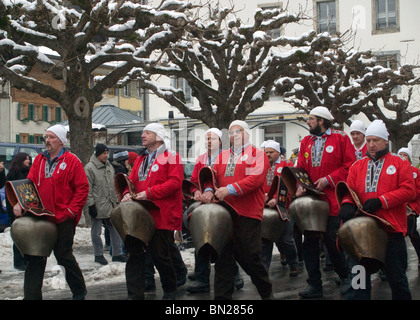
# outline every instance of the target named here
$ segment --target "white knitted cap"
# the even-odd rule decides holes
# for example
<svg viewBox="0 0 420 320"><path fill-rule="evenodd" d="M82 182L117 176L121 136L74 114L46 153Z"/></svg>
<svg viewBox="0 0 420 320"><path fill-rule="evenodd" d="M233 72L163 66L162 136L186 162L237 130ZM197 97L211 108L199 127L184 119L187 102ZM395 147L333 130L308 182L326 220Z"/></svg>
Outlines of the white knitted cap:
<svg viewBox="0 0 420 320"><path fill-rule="evenodd" d="M399 155L401 152L403 152L409 155L410 161L412 160L412 153L410 149L403 147L405 148L400 148L398 152Z"/></svg>
<svg viewBox="0 0 420 320"><path fill-rule="evenodd" d="M381 120L374 120L368 127L366 130L366 137L369 136L376 136L385 140L388 141L388 138L389 134L386 127L384 122Z"/></svg>
<svg viewBox="0 0 420 320"><path fill-rule="evenodd" d="M143 130L144 131L151 131L155 133L160 139L156 139L159 141L163 141L165 143L166 147L169 147L169 137L163 125L159 123L150 123L152 124L148 124Z"/></svg>
<svg viewBox="0 0 420 320"><path fill-rule="evenodd" d="M365 135L366 133L366 131L364 123L360 120L354 120L351 124L350 128L350 132L351 132L355 131L360 132Z"/></svg>
<svg viewBox="0 0 420 320"><path fill-rule="evenodd" d="M242 127L247 134L248 132L248 135L251 135L251 133L250 129L248 125L245 121L240 120L236 120L232 122L229 126L229 131L231 127L236 125Z"/></svg>
<svg viewBox="0 0 420 320"><path fill-rule="evenodd" d="M280 148L280 144L277 142L273 140L267 140L265 145L265 149L270 148L274 149L275 150L280 153L281 153Z"/></svg>
<svg viewBox="0 0 420 320"><path fill-rule="evenodd" d="M312 115L314 115L328 120L332 120L334 119L332 115L328 109L325 107L319 106L312 109L309 114Z"/></svg>
<svg viewBox="0 0 420 320"><path fill-rule="evenodd" d="M46 132L48 132L49 131L54 133L64 145L65 144L67 143L67 131L65 127L63 125L57 124L58 125L54 125L48 128L47 128Z"/></svg>
<svg viewBox="0 0 420 320"><path fill-rule="evenodd" d="M222 137L222 133L221 130L220 130L217 128L211 128L206 131L206 136L209 133L214 133L218 136L221 141Z"/></svg>

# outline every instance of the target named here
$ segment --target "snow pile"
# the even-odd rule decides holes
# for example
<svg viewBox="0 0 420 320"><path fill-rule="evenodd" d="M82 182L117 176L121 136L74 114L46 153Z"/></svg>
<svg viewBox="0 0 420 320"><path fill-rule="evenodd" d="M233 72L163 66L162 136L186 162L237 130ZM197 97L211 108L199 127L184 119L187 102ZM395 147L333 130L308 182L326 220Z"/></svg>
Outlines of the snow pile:
<svg viewBox="0 0 420 320"><path fill-rule="evenodd" d="M103 254L109 263L106 267L94 262L94 258L90 235L90 228L81 227L77 227L74 239L73 251L77 261L83 273L88 291L90 286L114 283L125 283L125 263L113 262L111 256L106 252ZM24 272L14 269L13 264L13 242L10 233L10 228L6 228L0 235L0 265L2 284L0 288L0 300L16 299L19 300L23 298L23 286ZM43 293L55 291L70 290L65 280L64 271L63 267L58 265L53 253L47 260L46 272L44 276ZM194 265L194 259L193 248L180 251L186 265L191 273ZM159 276L157 271L155 275L156 280Z"/></svg>

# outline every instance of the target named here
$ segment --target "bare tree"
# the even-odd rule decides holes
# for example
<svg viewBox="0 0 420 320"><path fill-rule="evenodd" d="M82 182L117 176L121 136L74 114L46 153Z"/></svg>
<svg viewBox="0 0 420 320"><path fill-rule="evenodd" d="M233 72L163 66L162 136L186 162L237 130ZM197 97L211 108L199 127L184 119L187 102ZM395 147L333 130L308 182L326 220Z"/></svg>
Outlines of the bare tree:
<svg viewBox="0 0 420 320"><path fill-rule="evenodd" d="M102 99L103 92L108 88L114 87L134 68L142 67L147 63L153 63L153 59L159 55L159 50L166 48L182 36L188 25L188 18L184 13L190 6L183 1L162 2L157 8L141 5L141 1L90 0L90 1L65 0L22 1L14 2L2 0L0 4L0 52L1 56L0 67L0 77L11 82L12 86L50 98L62 106L69 120L71 148L81 159L85 163L89 160L93 144L91 133L92 121L92 112L94 104ZM62 91L28 76L34 65L40 65L43 72L51 74L54 78L64 80L65 87ZM91 76L97 68L112 63L114 66L113 71L92 83ZM42 52L43 47L49 48L57 57L53 59Z"/></svg>
<svg viewBox="0 0 420 320"><path fill-rule="evenodd" d="M371 121L375 119L380 119L384 121L390 133L390 139L393 143L394 150L407 145L414 135L420 132L420 111L418 107L409 106L412 94L412 87L420 82L415 75L416 66L406 65L394 70L377 65L376 59L370 51L361 52L354 50L345 50L341 42L337 42L330 49L319 55L312 56L303 63L291 67L288 76L277 79L275 85L276 93L284 97L286 102L290 103L298 109L303 110L307 113L315 106L326 106L333 115L337 124L341 126L345 123L350 124L350 117L362 113ZM402 98L395 93L402 86L409 86L407 98Z"/></svg>
<svg viewBox="0 0 420 320"><path fill-rule="evenodd" d="M197 19L194 28L190 28L183 39L165 50L168 58L155 65L150 65L146 68L138 70L131 75L134 78L138 77L144 86L179 110L187 117L200 120L211 127L226 128L230 122L236 119L244 120L248 114L263 106L264 102L268 100L275 80L289 69L289 65L297 64L318 52L322 52L329 47L332 41L331 37L323 35L318 36L312 31L298 37L274 36L272 32L278 30L290 23L298 23L304 18L303 14L294 15L277 9L256 11L251 24L244 24L233 13L233 9L211 10L211 21L205 23ZM192 94L198 101L200 107L194 109L187 103L183 91L173 86L163 86L153 80L155 75L184 79L191 89Z"/></svg>

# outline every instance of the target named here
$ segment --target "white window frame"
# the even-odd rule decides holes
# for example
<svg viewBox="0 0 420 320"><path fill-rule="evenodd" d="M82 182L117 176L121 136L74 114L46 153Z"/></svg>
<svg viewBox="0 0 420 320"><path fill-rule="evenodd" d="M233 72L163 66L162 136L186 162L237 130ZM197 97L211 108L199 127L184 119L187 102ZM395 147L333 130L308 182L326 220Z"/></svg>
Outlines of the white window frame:
<svg viewBox="0 0 420 320"><path fill-rule="evenodd" d="M400 32L400 7L399 0L372 0L372 34L376 34L391 33ZM395 1L395 21L396 25L391 27L387 25L387 26L382 28L378 28L378 1L386 1L386 19L388 20L389 15L388 8L388 1Z"/></svg>
<svg viewBox="0 0 420 320"><path fill-rule="evenodd" d="M316 0L314 3L314 12L316 16L315 23L315 29L316 29L318 33L324 32L328 32L332 35L336 35L338 33L339 27L339 9L338 4L336 0ZM334 3L335 9L335 16L332 20L328 18L327 25L328 25L327 30L325 30L321 31L321 23L319 15L319 8L322 3ZM331 22L335 22L335 29L330 31ZM327 7L328 13L327 11L327 15L329 18L330 14L329 11L329 7Z"/></svg>

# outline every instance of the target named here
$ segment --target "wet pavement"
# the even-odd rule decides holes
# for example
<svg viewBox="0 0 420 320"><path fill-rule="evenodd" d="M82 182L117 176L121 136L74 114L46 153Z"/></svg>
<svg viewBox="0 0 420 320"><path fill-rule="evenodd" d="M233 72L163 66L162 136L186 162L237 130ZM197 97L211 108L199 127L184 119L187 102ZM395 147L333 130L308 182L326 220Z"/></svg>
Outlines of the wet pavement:
<svg viewBox="0 0 420 320"><path fill-rule="evenodd" d="M270 269L270 278L273 284L274 300L302 300L297 293L306 287L306 282L307 274L303 264L300 266L298 276L291 278L289 275L289 267L281 265L279 254L274 254ZM127 300L127 292L125 282L111 284L94 286L89 286L86 300ZM420 272L418 268L418 259L414 250L407 238L408 258L408 266L407 275L412 295L413 300L420 300ZM336 282L337 276L334 271L322 271L323 277L323 285L324 297L315 300L346 300L340 293L339 287ZM391 292L387 281L380 280L378 274L372 275L372 300L391 300ZM257 290L243 270L241 270L245 285L241 290L235 290L233 297L234 300L260 300ZM185 289L192 282L188 279L186 284L178 288L177 295L177 300L213 300L213 289L208 293L189 294ZM71 300L71 294L69 290L44 293L44 300ZM158 276L156 272L156 291L152 293L146 293L145 300L160 300L163 294ZM211 282L211 290L213 287L213 277L214 271L212 265ZM324 261L322 261L321 268L324 266Z"/></svg>

